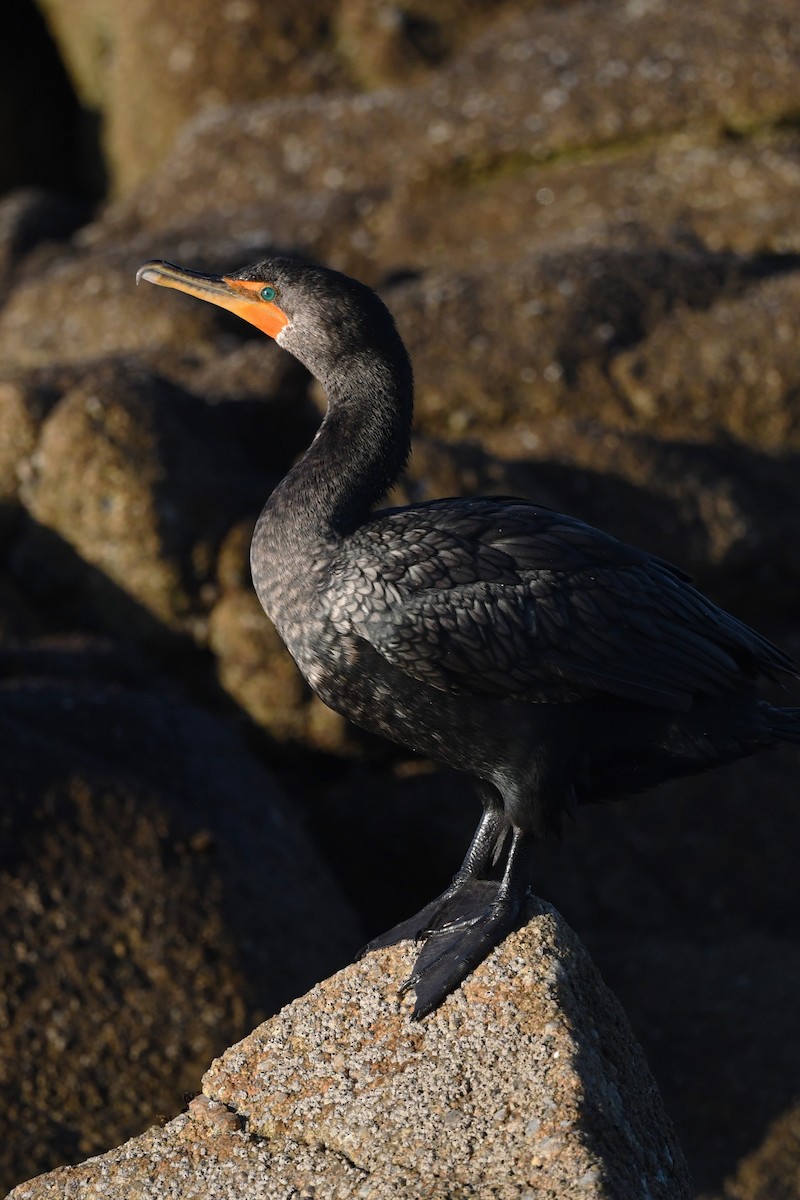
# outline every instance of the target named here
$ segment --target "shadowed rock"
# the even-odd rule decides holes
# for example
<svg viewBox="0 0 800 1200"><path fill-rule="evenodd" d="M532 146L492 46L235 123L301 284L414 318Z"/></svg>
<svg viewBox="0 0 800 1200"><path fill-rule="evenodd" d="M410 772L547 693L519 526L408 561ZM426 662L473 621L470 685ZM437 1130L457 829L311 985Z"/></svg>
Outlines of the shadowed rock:
<svg viewBox="0 0 800 1200"><path fill-rule="evenodd" d="M146 1120L179 1110L183 1093L196 1087L205 1062L258 1019L352 957L361 939L358 923L315 852L294 823L275 782L247 753L236 735L205 713L118 682L141 668L88 647L51 647L0 653L0 742L2 746L0 880L0 1057L3 1089L0 1170L12 1181L30 1173L30 1166L80 1158L140 1129Z"/></svg>

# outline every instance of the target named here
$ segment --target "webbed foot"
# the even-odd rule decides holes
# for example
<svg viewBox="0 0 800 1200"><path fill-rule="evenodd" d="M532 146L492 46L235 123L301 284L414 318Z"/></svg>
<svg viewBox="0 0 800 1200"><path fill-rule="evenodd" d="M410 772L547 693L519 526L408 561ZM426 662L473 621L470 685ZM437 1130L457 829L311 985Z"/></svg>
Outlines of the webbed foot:
<svg viewBox="0 0 800 1200"><path fill-rule="evenodd" d="M369 943L361 954L407 939L425 940L410 977L401 987L401 994L413 988L417 996L412 1018L418 1020L430 1013L460 984L517 925L531 882L533 837L514 827L504 874L500 881L477 877L466 863L445 892L415 915Z"/></svg>
<svg viewBox="0 0 800 1200"><path fill-rule="evenodd" d="M500 883L481 882L481 895L474 894L472 910L462 918L441 926L429 934L416 960L410 977L401 987L401 994L413 988L417 997L411 1019L419 1020L437 1008L451 991L457 988L505 937L517 927L522 905L522 898L503 896Z"/></svg>

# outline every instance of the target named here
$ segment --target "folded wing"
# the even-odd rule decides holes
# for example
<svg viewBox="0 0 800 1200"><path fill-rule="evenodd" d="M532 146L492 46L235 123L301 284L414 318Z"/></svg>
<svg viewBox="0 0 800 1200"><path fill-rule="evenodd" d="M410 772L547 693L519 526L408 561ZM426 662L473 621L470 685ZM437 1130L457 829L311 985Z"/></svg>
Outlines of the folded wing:
<svg viewBox="0 0 800 1200"><path fill-rule="evenodd" d="M409 675L439 688L522 696L536 701L561 702L600 692L674 709L687 709L696 694L717 694L741 687L756 676L793 671L791 660L765 639L702 596L677 569L579 521L519 500L446 500L378 514L347 541L347 552L334 567L333 583L323 599L336 629L365 639L383 657Z"/></svg>

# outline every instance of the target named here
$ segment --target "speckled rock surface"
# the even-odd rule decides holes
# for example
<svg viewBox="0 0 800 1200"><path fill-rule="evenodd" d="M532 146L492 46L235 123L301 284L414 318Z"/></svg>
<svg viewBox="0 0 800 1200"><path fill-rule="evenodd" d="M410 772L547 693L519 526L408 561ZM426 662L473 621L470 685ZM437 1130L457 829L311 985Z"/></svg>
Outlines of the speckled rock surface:
<svg viewBox="0 0 800 1200"><path fill-rule="evenodd" d="M2 415L0 422L0 503L17 501L20 485L29 473L31 457L34 451L47 406L43 398L32 388L8 382L0 382L0 408Z"/></svg>
<svg viewBox="0 0 800 1200"><path fill-rule="evenodd" d="M623 400L641 420L657 416L659 426L667 435L697 437L714 429L750 445L776 449L800 445L800 401L794 383L800 373L800 359L796 323L789 318L800 302L800 273L755 284L742 296L722 299L707 312L689 314L685 305L680 305L637 347L619 356L612 370L612 379L619 387Z"/></svg>
<svg viewBox="0 0 800 1200"><path fill-rule="evenodd" d="M798 443L800 408L795 382L800 370L791 319L800 273L762 283L763 275L788 271L791 264L754 264L734 256L643 244L633 249L543 251L519 259L492 278L490 308L475 302L485 289L484 272L431 271L397 289L389 299L411 350L419 386L418 423L425 430L453 437L544 426L563 416L597 421L612 427L657 430L661 436L705 440L719 431L771 449ZM770 364L767 372L759 370L764 357Z"/></svg>
<svg viewBox="0 0 800 1200"><path fill-rule="evenodd" d="M797 32L791 0L769 0L756 11L744 0L720 6L680 3L613 4L589 2L531 11L502 18L426 85L409 91L401 100L390 90L359 97L264 103L248 107L231 131L229 117L220 109L201 118L182 135L164 168L123 210L129 220L163 226L164 214L185 228L212 203L197 174L216 179L214 204L231 205L235 179L247 188L248 203L266 212L287 189L347 193L377 189L379 195L392 180L414 191L457 173L461 179L489 174L502 161L533 163L556 154L671 131L689 122L733 128L771 119L795 103ZM270 151L271 171L262 170L263 155ZM227 126L234 137L220 136ZM372 152L362 153L367 138Z"/></svg>
<svg viewBox="0 0 800 1200"><path fill-rule="evenodd" d="M685 1166L643 1056L614 997L608 992L577 938L551 908L535 904L528 925L508 939L438 1011L418 1026L408 1021L409 1006L395 995L411 964L414 949L408 945L377 953L324 982L259 1028L212 1065L188 1114L83 1167L61 1170L12 1191L10 1200L43 1200L101 1187L107 1200L164 1195L180 1197L270 1196L271 1200L406 1197L441 1200L472 1196L509 1200L532 1196L550 1200L651 1197L655 1200L683 1200L691 1194Z"/></svg>
<svg viewBox="0 0 800 1200"><path fill-rule="evenodd" d="M357 920L324 865L295 822L275 781L247 753L236 734L211 716L119 681L141 667L87 645L50 645L0 650L0 743L4 762L0 787L0 926L0 1170L14 1181L59 1161L78 1160L140 1130L146 1122L181 1110L185 1091L195 1090L209 1058L259 1019L350 959L363 938Z"/></svg>
<svg viewBox="0 0 800 1200"><path fill-rule="evenodd" d="M497 0L470 0L469 4L438 0L394 6L359 0L314 0L299 6L285 0L242 0L224 5L181 0L166 8L152 0L137 0L120 5L94 0L66 3L61 0L39 0L61 49L82 104L103 118L103 146L115 191L123 191L139 181L165 157L176 132L191 114L225 103L293 93L347 88L360 84L375 86L424 70L439 61L501 5ZM424 38L414 37L415 26L424 28Z"/></svg>
<svg viewBox="0 0 800 1200"><path fill-rule="evenodd" d="M41 424L33 452L29 450L21 498L32 520L59 537L87 565L96 569L97 604L118 632L130 625L132 604L141 608L144 619L165 628L203 635L193 624L203 606L200 594L213 575L218 545L233 520L243 511L257 513L266 485L266 472L251 470L246 453L233 435L221 438L214 410L144 369L120 362L103 365L83 374L79 383L67 388ZM123 611L116 614L111 592L116 587ZM36 554L22 546L19 553Z"/></svg>

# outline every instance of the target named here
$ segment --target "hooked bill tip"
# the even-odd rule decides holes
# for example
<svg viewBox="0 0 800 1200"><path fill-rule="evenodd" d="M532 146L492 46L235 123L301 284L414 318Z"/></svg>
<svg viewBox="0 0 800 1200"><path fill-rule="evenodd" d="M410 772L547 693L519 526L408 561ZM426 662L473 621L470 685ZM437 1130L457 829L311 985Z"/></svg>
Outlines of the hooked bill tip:
<svg viewBox="0 0 800 1200"><path fill-rule="evenodd" d="M137 270L136 277L137 286L142 280L153 283L159 283L159 278L155 263L146 263Z"/></svg>

